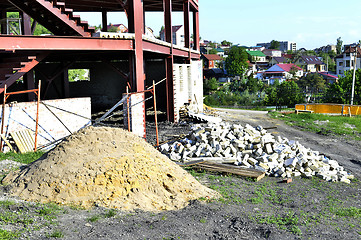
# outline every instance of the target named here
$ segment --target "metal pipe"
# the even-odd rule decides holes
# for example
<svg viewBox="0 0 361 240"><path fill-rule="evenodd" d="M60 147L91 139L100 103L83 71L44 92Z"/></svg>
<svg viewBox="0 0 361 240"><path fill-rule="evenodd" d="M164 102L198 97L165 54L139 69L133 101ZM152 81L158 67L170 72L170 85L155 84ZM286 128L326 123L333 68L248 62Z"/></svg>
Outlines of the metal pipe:
<svg viewBox="0 0 361 240"><path fill-rule="evenodd" d="M156 97L155 84L154 80L153 82L153 93L154 107L155 119L156 133L156 137L157 145L156 144L157 148L159 145L159 141L158 128L157 113Z"/></svg>
<svg viewBox="0 0 361 240"><path fill-rule="evenodd" d="M2 112L1 127L1 135L3 134L4 126L5 109L6 99L7 99L6 96L7 85L5 83L4 90L4 96L3 101ZM0 145L0 151L2 151L3 145L3 141L1 138Z"/></svg>
<svg viewBox="0 0 361 240"><path fill-rule="evenodd" d="M355 80L355 79L357 64L357 49L359 45L356 45L355 50L355 60L354 64L353 79L352 85L351 96L351 100L350 105L353 105L354 97Z"/></svg>
<svg viewBox="0 0 361 240"><path fill-rule="evenodd" d="M34 144L34 153L37 149L37 144L38 130L39 114L40 99L41 81L42 80L39 80L38 87L37 98L38 96L37 101L37 105L36 122L35 137Z"/></svg>

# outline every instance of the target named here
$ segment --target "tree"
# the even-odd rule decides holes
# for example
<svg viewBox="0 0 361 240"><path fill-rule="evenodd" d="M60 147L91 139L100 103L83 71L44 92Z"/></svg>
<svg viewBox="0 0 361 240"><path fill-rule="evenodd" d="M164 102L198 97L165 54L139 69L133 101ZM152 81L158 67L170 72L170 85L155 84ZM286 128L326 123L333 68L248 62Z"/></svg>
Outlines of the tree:
<svg viewBox="0 0 361 240"><path fill-rule="evenodd" d="M228 41L224 40L221 42L222 47L223 46L231 46L232 44L233 43Z"/></svg>
<svg viewBox="0 0 361 240"><path fill-rule="evenodd" d="M321 92L323 92L326 88L326 81L317 73L310 73L305 76L298 81L298 86L302 89L304 93L308 94L310 97L314 97Z"/></svg>
<svg viewBox="0 0 361 240"><path fill-rule="evenodd" d="M341 37L339 37L338 39L337 37L337 42L336 46L337 54L341 54L342 52L343 44L343 40L342 42Z"/></svg>
<svg viewBox="0 0 361 240"><path fill-rule="evenodd" d="M248 65L247 58L248 60L248 55L244 49L236 46L232 46L230 50L228 56L225 61L225 68L227 71L228 75L233 76L243 76L247 69L248 69Z"/></svg>
<svg viewBox="0 0 361 240"><path fill-rule="evenodd" d="M204 86L203 85L204 94L207 95L217 90L219 86L219 84L216 78L213 78L209 79L205 79Z"/></svg>
<svg viewBox="0 0 361 240"><path fill-rule="evenodd" d="M269 87L266 91L266 96L264 101L265 105L286 106L290 107L294 107L296 103L297 104L303 102L303 95L302 95L298 86L294 81L285 81L280 84L273 86Z"/></svg>
<svg viewBox="0 0 361 240"><path fill-rule="evenodd" d="M272 40L270 45L270 49L279 49L280 47L280 43L277 41L276 40Z"/></svg>
<svg viewBox="0 0 361 240"><path fill-rule="evenodd" d="M216 54L219 52L215 49L213 48L209 50L208 54Z"/></svg>
<svg viewBox="0 0 361 240"><path fill-rule="evenodd" d="M331 85L327 90L324 98L324 102L335 103L345 104L350 103L351 98L352 84L353 75L353 71L349 71L345 72L345 77L340 77L337 82ZM354 104L361 104L361 69L357 69L355 76L355 81Z"/></svg>

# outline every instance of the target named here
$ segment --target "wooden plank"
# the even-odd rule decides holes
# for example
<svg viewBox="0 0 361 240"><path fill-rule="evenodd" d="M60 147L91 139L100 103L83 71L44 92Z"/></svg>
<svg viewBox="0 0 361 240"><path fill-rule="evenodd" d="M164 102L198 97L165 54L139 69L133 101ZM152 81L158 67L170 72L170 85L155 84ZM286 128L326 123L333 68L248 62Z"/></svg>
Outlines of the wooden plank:
<svg viewBox="0 0 361 240"><path fill-rule="evenodd" d="M14 150L11 145L7 139L4 134L2 134L0 135L2 139L5 143L10 149L11 151L15 151Z"/></svg>
<svg viewBox="0 0 361 240"><path fill-rule="evenodd" d="M184 163L180 162L176 162L177 165L182 166L191 166L197 164L202 163L205 161L203 160L196 160L187 162Z"/></svg>
<svg viewBox="0 0 361 240"><path fill-rule="evenodd" d="M23 146L22 141L21 142L19 135L18 137L18 132L11 132L10 134L18 148L20 152L21 153L25 153L25 150Z"/></svg>
<svg viewBox="0 0 361 240"><path fill-rule="evenodd" d="M23 153L30 152L34 150L34 138L31 130L22 130L24 131L11 132L10 134L11 136L14 140L20 152Z"/></svg>
<svg viewBox="0 0 361 240"><path fill-rule="evenodd" d="M264 177L266 173L254 169L250 169L242 168L234 166L222 164L210 163L205 162L203 163L199 163L193 166L193 168L196 168L209 171L227 173L233 174L245 177L249 177L254 178L258 181Z"/></svg>

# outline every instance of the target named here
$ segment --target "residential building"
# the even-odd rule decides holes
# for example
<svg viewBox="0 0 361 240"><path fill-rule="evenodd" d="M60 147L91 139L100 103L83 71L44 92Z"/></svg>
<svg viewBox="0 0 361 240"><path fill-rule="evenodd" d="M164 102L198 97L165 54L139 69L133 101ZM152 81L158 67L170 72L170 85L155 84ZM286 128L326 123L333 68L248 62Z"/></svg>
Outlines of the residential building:
<svg viewBox="0 0 361 240"><path fill-rule="evenodd" d="M172 26L172 38L173 44L179 46L184 47L185 42L184 35L184 29L183 25L175 25L177 26ZM160 38L162 41L166 41L165 40L164 28L160 33Z"/></svg>
<svg viewBox="0 0 361 240"><path fill-rule="evenodd" d="M286 80L294 79L295 78L299 78L303 76L303 69L294 64L277 64L263 72L263 81L268 84L270 85L274 84L274 82L278 80L280 83Z"/></svg>
<svg viewBox="0 0 361 240"><path fill-rule="evenodd" d="M250 61L253 63L262 62L266 62L266 55L261 51L254 51L246 50L246 51L250 58Z"/></svg>
<svg viewBox="0 0 361 240"><path fill-rule="evenodd" d="M345 45L344 48L344 52L335 58L336 62L336 73L340 76L345 76L345 72L349 70L353 70L354 68L355 58L356 56L356 67L357 69L361 67L361 50L359 46L353 45Z"/></svg>
<svg viewBox="0 0 361 240"><path fill-rule="evenodd" d="M268 57L270 58L275 57L282 57L282 51L277 49L264 49L262 52Z"/></svg>
<svg viewBox="0 0 361 240"><path fill-rule="evenodd" d="M338 79L338 77L328 72L318 72L318 74L327 82L325 83L331 84L336 83Z"/></svg>
<svg viewBox="0 0 361 240"><path fill-rule="evenodd" d="M280 46L279 49L280 50L283 52L286 52L290 50L292 51L296 51L297 49L297 44L295 42L285 41L279 41ZM267 43L257 43L257 46L262 46L268 49L271 47L271 42Z"/></svg>
<svg viewBox="0 0 361 240"><path fill-rule="evenodd" d="M323 72L327 71L326 68L326 64L321 61L319 57L315 56L302 56L297 59L296 59L295 63L303 68L304 72Z"/></svg>
<svg viewBox="0 0 361 240"><path fill-rule="evenodd" d="M107 26L107 27L108 32L112 31L110 32L124 33L128 32L128 28L123 24L111 24Z"/></svg>
<svg viewBox="0 0 361 240"><path fill-rule="evenodd" d="M286 58L282 57L272 57L269 62L269 65L273 66L274 65L279 64L283 64L288 63L288 60Z"/></svg>
<svg viewBox="0 0 361 240"><path fill-rule="evenodd" d="M222 57L216 54L202 54L201 58L203 61L203 65L205 69L219 68L218 67L218 63L219 65L222 61Z"/></svg>
<svg viewBox="0 0 361 240"><path fill-rule="evenodd" d="M328 44L330 45L320 47L313 50L317 53L321 53L322 52L327 53L332 51L336 53L336 45L334 45Z"/></svg>

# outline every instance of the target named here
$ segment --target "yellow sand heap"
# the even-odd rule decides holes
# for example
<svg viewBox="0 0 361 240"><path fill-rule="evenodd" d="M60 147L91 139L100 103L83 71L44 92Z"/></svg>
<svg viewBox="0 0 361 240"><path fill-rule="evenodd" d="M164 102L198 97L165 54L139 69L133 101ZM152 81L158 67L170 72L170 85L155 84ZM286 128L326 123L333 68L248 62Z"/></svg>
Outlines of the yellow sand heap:
<svg viewBox="0 0 361 240"><path fill-rule="evenodd" d="M76 205L87 208L94 206L100 206L125 210L141 209L147 211L169 210L178 209L186 206L190 200L197 199L201 197L210 198L218 197L218 193L202 185L186 172L143 140L133 134L118 128L94 127L89 127L68 138L59 145L52 151L35 162L23 169L8 175L3 181L10 184L12 194L20 197L25 200L43 202L41 203L54 202L69 205Z"/></svg>

